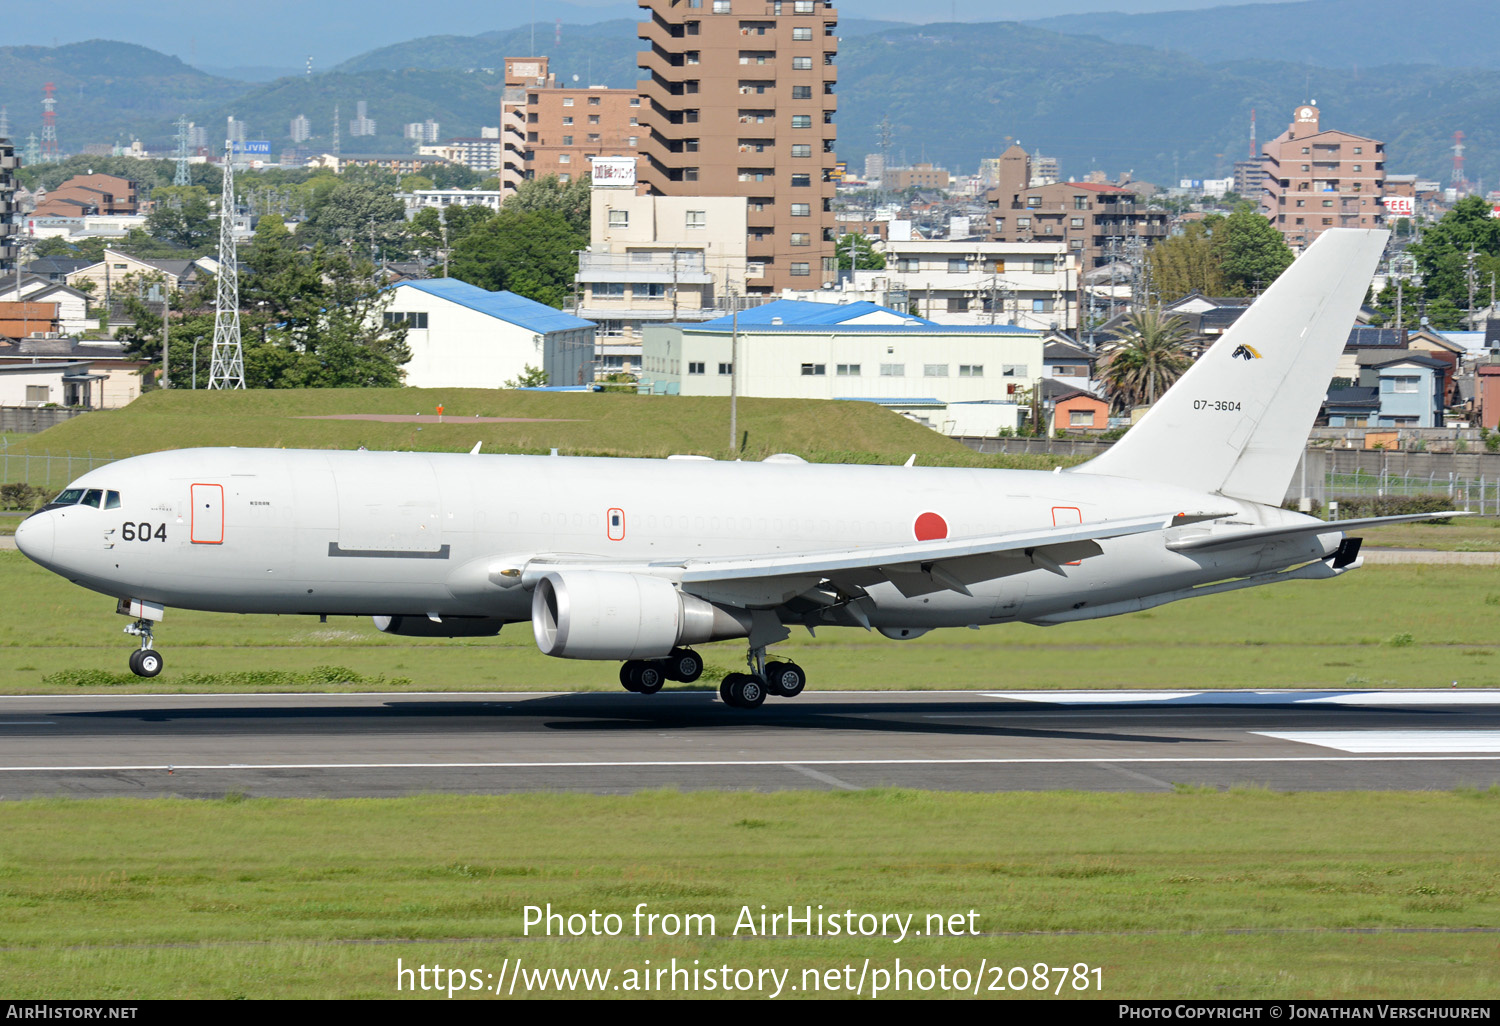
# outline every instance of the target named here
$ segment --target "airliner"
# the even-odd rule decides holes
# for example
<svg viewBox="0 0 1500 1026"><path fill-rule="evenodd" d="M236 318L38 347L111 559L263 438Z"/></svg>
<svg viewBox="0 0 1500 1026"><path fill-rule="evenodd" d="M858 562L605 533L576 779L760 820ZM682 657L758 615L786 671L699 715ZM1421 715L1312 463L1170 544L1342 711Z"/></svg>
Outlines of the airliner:
<svg viewBox="0 0 1500 1026"><path fill-rule="evenodd" d="M1112 448L1084 465L1052 472L810 464L792 455L745 463L686 457L657 460L405 452L198 448L139 455L90 471L17 527L16 544L27 557L73 582L113 598L139 642L129 667L145 678L164 668L153 636L168 607L239 613L372 616L378 630L407 637L477 637L529 620L538 649L551 657L619 661L622 686L641 695L698 678L705 667L694 645L744 638L748 670L725 675L719 694L728 706L753 709L769 696L795 697L808 682L800 665L767 656L795 628L856 628L903 641L937 629L1023 623L1051 625L1128 613L1175 601L1282 581L1333 579L1361 565L1356 528L1425 516L1369 518L1331 524L1280 506L1386 240L1383 230L1330 230L1323 234Z"/></svg>

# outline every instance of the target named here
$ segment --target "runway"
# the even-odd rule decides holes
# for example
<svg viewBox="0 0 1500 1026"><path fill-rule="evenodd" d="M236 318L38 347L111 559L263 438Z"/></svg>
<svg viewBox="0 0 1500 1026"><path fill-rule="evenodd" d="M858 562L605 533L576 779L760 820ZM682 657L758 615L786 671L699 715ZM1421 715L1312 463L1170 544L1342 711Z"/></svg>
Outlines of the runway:
<svg viewBox="0 0 1500 1026"><path fill-rule="evenodd" d="M1435 789L1500 784L1500 691L1293 692L812 692L749 712L727 708L706 690L657 694L427 694L0 697L0 800L39 796L253 796L338 797L548 791L626 793L642 789L856 789L885 786L974 791L1032 790L1165 791L1177 784L1257 784L1280 790Z"/></svg>

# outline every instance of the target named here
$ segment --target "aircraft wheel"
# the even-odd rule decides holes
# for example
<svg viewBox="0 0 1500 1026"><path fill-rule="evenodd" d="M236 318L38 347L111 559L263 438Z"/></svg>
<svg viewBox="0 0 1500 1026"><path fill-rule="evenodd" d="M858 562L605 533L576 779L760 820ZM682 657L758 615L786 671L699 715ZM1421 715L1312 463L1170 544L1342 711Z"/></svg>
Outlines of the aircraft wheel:
<svg viewBox="0 0 1500 1026"><path fill-rule="evenodd" d="M666 665L664 660L638 662L638 668L632 677L635 692L642 694L654 694L661 690L666 680Z"/></svg>
<svg viewBox="0 0 1500 1026"><path fill-rule="evenodd" d="M673 650L667 660L668 675L671 679L684 683L693 683L702 675L704 663L701 656L690 649L680 648Z"/></svg>
<svg viewBox="0 0 1500 1026"><path fill-rule="evenodd" d="M138 676L148 678L155 677L162 671L164 663L160 653L154 650L138 650L132 653L129 661L130 669Z"/></svg>
<svg viewBox="0 0 1500 1026"><path fill-rule="evenodd" d="M778 661L766 664L767 690L769 694L785 697L797 697L806 687L806 674L798 664Z"/></svg>
<svg viewBox="0 0 1500 1026"><path fill-rule="evenodd" d="M748 709L753 709L759 706L764 702L766 695L765 685L757 678L741 673L730 689L732 700L730 704L737 708Z"/></svg>
<svg viewBox="0 0 1500 1026"><path fill-rule="evenodd" d="M639 661L631 660L623 663L620 668L619 675L620 684L627 690L634 693L640 690L638 677L640 665Z"/></svg>
<svg viewBox="0 0 1500 1026"><path fill-rule="evenodd" d="M736 673L729 673L721 681L719 688L719 693L721 700L727 705L734 706L736 702L733 696L733 687L736 680L743 675Z"/></svg>

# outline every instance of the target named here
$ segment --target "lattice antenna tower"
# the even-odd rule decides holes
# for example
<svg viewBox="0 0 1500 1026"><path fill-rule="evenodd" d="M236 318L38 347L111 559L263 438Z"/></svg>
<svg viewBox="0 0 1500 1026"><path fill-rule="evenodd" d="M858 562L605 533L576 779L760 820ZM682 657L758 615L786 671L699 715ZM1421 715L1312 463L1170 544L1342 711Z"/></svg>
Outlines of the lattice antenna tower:
<svg viewBox="0 0 1500 1026"><path fill-rule="evenodd" d="M1257 142L1256 119L1256 110L1252 108L1250 119L1249 152L1249 158L1253 160L1259 157Z"/></svg>
<svg viewBox="0 0 1500 1026"><path fill-rule="evenodd" d="M332 155L337 159L340 155L340 106L336 104L334 113L333 124L332 147Z"/></svg>
<svg viewBox="0 0 1500 1026"><path fill-rule="evenodd" d="M54 83L49 82L44 84L41 148L40 159L45 162L54 162L60 159L56 128L55 95L56 89Z"/></svg>
<svg viewBox="0 0 1500 1026"><path fill-rule="evenodd" d="M189 123L184 115L180 115L176 123L177 132L176 139L176 169L174 177L174 186L186 186L190 184L189 163Z"/></svg>
<svg viewBox="0 0 1500 1026"><path fill-rule="evenodd" d="M34 132L28 134L27 141L23 153L23 161L25 165L36 165L40 160L40 151L38 141Z"/></svg>
<svg viewBox="0 0 1500 1026"><path fill-rule="evenodd" d="M1469 184L1467 180L1464 165L1464 155L1465 146L1463 142L1465 137L1463 131L1455 131L1454 136L1453 153L1452 186L1461 193L1467 192Z"/></svg>
<svg viewBox="0 0 1500 1026"><path fill-rule="evenodd" d="M239 299L236 245L233 231L235 210L233 173L234 169L234 141L226 142L220 205L220 225L216 304L211 366L208 389L245 389L241 330L239 315Z"/></svg>
<svg viewBox="0 0 1500 1026"><path fill-rule="evenodd" d="M0 138L10 138L10 126L8 118L8 109L4 106L0 106Z"/></svg>

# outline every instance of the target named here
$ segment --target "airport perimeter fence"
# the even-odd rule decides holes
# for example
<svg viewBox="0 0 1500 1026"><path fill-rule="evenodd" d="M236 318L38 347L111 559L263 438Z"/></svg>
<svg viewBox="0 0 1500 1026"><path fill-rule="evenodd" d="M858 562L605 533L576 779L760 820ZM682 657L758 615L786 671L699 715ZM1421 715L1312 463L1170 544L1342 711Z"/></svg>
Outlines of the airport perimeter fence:
<svg viewBox="0 0 1500 1026"><path fill-rule="evenodd" d="M1439 469L1436 463L1424 474L1406 465L1400 474L1387 467L1365 465L1374 454L1308 449L1306 475L1299 464L1286 497L1295 502L1305 486L1308 497L1319 504L1350 499L1428 495L1447 496L1458 510L1500 516L1500 472L1488 473L1488 459L1473 469L1480 473L1471 477L1473 461L1461 465L1461 469ZM15 453L10 445L0 444L0 484L24 483L52 494L87 472L136 453L59 452ZM988 451L1046 452L1047 439L982 439L990 444ZM1109 446L1096 443L1053 440L1051 452L1093 456ZM1443 464L1454 465L1451 458Z"/></svg>
<svg viewBox="0 0 1500 1026"><path fill-rule="evenodd" d="M24 483L51 493L59 491L71 481L89 471L135 454L83 453L12 453L9 446L0 446L0 484Z"/></svg>

